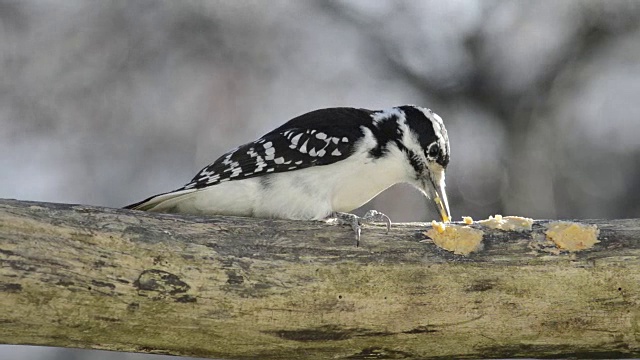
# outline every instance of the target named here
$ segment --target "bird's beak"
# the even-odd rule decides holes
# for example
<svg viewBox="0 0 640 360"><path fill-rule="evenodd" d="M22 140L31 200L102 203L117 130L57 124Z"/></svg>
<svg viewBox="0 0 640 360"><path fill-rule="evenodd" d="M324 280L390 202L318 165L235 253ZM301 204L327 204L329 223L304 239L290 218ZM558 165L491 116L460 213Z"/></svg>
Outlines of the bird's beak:
<svg viewBox="0 0 640 360"><path fill-rule="evenodd" d="M445 181L444 170L441 166L435 169L431 169L421 184L424 192L432 201L441 217L443 222L450 222L451 218L445 187Z"/></svg>

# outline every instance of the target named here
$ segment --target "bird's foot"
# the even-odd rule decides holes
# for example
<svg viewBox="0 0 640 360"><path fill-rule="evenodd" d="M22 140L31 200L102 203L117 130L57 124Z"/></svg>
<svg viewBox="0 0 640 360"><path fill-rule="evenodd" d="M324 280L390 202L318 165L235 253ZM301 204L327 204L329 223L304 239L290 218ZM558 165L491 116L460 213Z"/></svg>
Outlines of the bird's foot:
<svg viewBox="0 0 640 360"><path fill-rule="evenodd" d="M390 218L386 215L378 211L374 210L369 210L363 217L359 217L356 215L349 213L337 212L333 212L330 218L335 219L338 223L342 224L346 224L351 226L355 233L356 241L357 248L359 245L361 233L361 225L366 223L379 222L386 222L387 232L389 231L391 226L391 222Z"/></svg>

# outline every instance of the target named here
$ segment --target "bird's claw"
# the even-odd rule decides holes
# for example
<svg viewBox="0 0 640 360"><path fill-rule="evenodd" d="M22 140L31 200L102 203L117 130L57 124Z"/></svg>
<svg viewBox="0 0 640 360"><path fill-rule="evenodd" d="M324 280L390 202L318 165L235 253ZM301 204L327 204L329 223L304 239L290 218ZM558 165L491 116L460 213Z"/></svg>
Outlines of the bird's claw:
<svg viewBox="0 0 640 360"><path fill-rule="evenodd" d="M378 211L374 210L369 210L363 217L359 217L353 214L340 212L334 212L331 217L337 220L338 223L350 225L355 232L356 244L357 248L359 246L362 228L361 227L362 224L376 222L385 222L387 229L387 234L389 231L391 226L391 222L390 218L386 215Z"/></svg>
<svg viewBox="0 0 640 360"><path fill-rule="evenodd" d="M391 221L389 217L387 215L376 210L369 210L361 219L361 223L381 222L385 222L387 229L387 233L388 233L391 227Z"/></svg>

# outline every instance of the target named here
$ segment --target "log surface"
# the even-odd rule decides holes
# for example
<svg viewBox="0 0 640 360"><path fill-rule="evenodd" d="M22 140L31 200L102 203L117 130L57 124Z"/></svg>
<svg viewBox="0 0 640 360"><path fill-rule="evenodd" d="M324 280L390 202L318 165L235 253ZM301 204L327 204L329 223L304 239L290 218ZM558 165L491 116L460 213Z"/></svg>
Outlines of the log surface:
<svg viewBox="0 0 640 360"><path fill-rule="evenodd" d="M559 252L544 239L545 221L536 221L531 232L484 231L484 250L464 258L436 247L425 235L426 224L394 224L388 235L382 226L365 226L360 247L356 247L349 227L313 222L226 217L201 218L75 205L0 200L0 343L40 345L235 359L327 359L401 359L545 357L640 357L640 219L582 221L599 227L601 240L592 249L574 253Z"/></svg>

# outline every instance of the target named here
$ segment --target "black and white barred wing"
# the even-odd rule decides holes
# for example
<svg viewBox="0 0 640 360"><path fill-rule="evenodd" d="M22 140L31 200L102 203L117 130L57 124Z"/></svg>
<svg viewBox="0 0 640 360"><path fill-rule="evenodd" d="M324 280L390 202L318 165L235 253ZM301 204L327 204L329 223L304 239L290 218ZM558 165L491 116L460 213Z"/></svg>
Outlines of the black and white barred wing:
<svg viewBox="0 0 640 360"><path fill-rule="evenodd" d="M352 150L353 139L345 135L331 136L321 130L292 128L281 132L272 132L254 142L243 145L227 153L210 165L201 170L189 183L181 189L198 189L228 181L238 180L275 173L297 170L319 165L325 165L339 161L347 157Z"/></svg>
<svg viewBox="0 0 640 360"><path fill-rule="evenodd" d="M362 135L361 125L371 123L371 111L352 108L331 108L318 110L304 114L293 119L255 141L241 146L227 153L210 165L201 170L191 181L180 190L193 189L198 189L224 182L249 178L268 174L302 169L318 165L326 165L345 159L353 152L354 144Z"/></svg>

